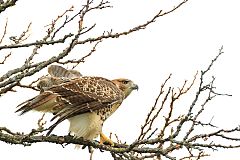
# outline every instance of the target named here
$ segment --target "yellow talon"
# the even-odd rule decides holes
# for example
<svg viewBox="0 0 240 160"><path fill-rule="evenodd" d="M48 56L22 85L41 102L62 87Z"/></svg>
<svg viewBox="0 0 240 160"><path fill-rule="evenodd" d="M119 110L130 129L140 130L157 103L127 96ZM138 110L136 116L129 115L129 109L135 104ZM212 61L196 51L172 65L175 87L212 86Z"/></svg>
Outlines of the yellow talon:
<svg viewBox="0 0 240 160"><path fill-rule="evenodd" d="M101 132L100 135L100 144L108 144L112 146L114 146L114 142L106 136Z"/></svg>

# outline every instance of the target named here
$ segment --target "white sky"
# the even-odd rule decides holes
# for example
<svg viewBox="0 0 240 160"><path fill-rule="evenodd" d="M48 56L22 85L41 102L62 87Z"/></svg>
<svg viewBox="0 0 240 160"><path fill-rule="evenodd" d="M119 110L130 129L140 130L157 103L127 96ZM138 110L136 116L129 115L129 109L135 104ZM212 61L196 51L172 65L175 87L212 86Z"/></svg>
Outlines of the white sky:
<svg viewBox="0 0 240 160"><path fill-rule="evenodd" d="M220 127L234 127L238 125L240 121L239 114L239 95L237 92L239 88L238 82L240 81L237 70L240 67L239 62L239 46L240 28L239 17L240 13L238 0L190 0L184 6L169 15L160 18L146 29L118 39L114 39L106 40L98 46L97 50L92 56L87 59L85 63L80 65L81 71L84 75L102 76L111 79L121 77L125 77L131 79L139 85L140 91L132 93L115 114L107 120L104 126L104 131L108 136L110 132L116 133L123 141L132 142L138 136L140 125L144 122L144 117L154 102L159 90L161 84L170 73L173 74L171 84L179 88L185 79L192 79L197 70L205 69L213 57L217 55L219 49L223 44L225 53L220 58L214 66L213 71L209 74L209 78L213 75L217 77L215 85L219 92L228 93L234 95L231 97L220 97L209 104L203 119L209 120L214 116L213 122ZM178 4L178 0L133 0L129 1L125 0L120 1L114 0L112 1L113 8L95 12L87 17L85 24L87 25L98 24L92 35L100 35L104 30L123 31L136 25L141 24L152 17L160 9L171 9L174 4ZM81 6L83 1L71 0L66 1L60 0L54 0L50 1L44 0L39 1L19 0L16 6L9 9L4 13L0 15L0 27L1 31L8 17L9 24L8 35L18 35L25 29L29 22L33 22L31 31L32 35L30 38L35 39L44 34L44 26L50 23L54 18L72 5L76 6ZM60 160L70 159L73 160L88 158L88 154L87 150L74 150L74 146L70 145L63 148L59 145L44 143L35 144L30 147L25 147L18 145L11 145L0 142L0 149L1 157L8 157L8 159L29 160L33 160L48 159L52 158ZM0 126L7 126L11 129L17 131L23 131L27 132L36 126L36 122L41 115L37 113L29 113L21 117L14 113L16 105L25 100L37 94L27 91L17 93L12 93L0 98ZM205 159L240 159L239 149L233 150L222 150L212 153L212 157ZM22 49L14 54L15 57L9 60L8 68L18 67L31 51ZM55 134L66 134L68 130L68 124L65 122L54 131ZM87 49L80 47L72 51L71 55L80 57L86 54ZM41 54L49 55L63 49L50 47L41 51ZM110 156L106 153L95 152L94 159L103 159ZM183 107L191 102L190 95L183 102L179 103L179 107ZM6 72L6 69L1 66L0 73ZM69 26L67 33L72 32ZM40 74L47 74L45 70Z"/></svg>

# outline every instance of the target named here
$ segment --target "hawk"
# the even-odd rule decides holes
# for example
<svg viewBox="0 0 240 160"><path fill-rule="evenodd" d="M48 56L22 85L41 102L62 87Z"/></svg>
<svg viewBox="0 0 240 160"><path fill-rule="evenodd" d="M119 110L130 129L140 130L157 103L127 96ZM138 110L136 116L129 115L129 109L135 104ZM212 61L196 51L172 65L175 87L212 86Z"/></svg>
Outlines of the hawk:
<svg viewBox="0 0 240 160"><path fill-rule="evenodd" d="M112 144L114 143L102 133L102 128L104 121L116 111L124 100L128 97L133 90L137 90L138 86L132 81L128 79L122 78L111 80L104 78L100 77L82 76L78 76L73 78L69 77L65 80L62 79L61 74L60 78L54 77L59 82L50 86L46 87L39 95L29 100L24 102L17 107L21 107L15 112L21 112L20 115L21 115L31 110L42 112L49 112L55 114L51 120L51 121L56 119L56 122L50 126L47 135L49 135L56 126L64 120L68 119L70 123L69 131L77 137L82 137L88 140L92 140L100 134L100 143L106 142Z"/></svg>

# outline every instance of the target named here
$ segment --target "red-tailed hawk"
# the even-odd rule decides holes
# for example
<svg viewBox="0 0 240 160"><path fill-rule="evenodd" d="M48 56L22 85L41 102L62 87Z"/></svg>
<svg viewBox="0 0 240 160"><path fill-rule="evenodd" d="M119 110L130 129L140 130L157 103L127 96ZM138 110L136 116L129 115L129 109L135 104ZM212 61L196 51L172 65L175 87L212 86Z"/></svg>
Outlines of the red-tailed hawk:
<svg viewBox="0 0 240 160"><path fill-rule="evenodd" d="M100 134L100 143L107 142L113 143L106 137L102 133L102 127L105 120L116 111L123 101L134 90L139 87L130 80L122 78L113 80L109 80L101 77L79 76L75 78L70 78L65 81L64 80L59 83L47 88L43 91L39 95L24 103L19 105L19 109L15 112L20 112L21 115L31 110L43 112L49 112L54 114L53 120L57 119L55 123L49 127L49 132L46 134L49 135L56 126L67 118L70 122L69 131L78 137L82 137L86 139L91 140L95 138ZM62 80L60 77L58 80Z"/></svg>

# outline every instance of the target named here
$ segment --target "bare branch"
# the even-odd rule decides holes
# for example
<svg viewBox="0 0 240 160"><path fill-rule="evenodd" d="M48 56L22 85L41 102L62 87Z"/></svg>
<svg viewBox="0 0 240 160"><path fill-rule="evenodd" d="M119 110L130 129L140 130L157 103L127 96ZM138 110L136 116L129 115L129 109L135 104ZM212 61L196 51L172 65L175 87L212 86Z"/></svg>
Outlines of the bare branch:
<svg viewBox="0 0 240 160"><path fill-rule="evenodd" d="M19 37L15 36L12 36L8 38L14 42L14 44L19 44L26 40L30 35L31 34L27 35L30 29L32 23L30 22L26 30L22 32L20 36Z"/></svg>
<svg viewBox="0 0 240 160"><path fill-rule="evenodd" d="M10 51L10 53L6 55L2 61L1 63L0 61L0 64L4 64L6 60L10 57L12 53Z"/></svg>
<svg viewBox="0 0 240 160"><path fill-rule="evenodd" d="M7 18L5 25L3 34L0 40L0 45L2 43L7 31L8 20Z"/></svg>
<svg viewBox="0 0 240 160"><path fill-rule="evenodd" d="M177 9L179 8L189 0L184 0L171 10L170 10L166 12L162 13L163 11L161 10L151 19L145 23L132 28L127 31L117 33L107 32L109 34L99 36L94 38L90 38L76 42L79 44L91 43L97 41L110 38L119 38L121 36L130 34L130 33L144 29L150 24L155 22L157 18L164 16L173 12Z"/></svg>
<svg viewBox="0 0 240 160"><path fill-rule="evenodd" d="M153 106L149 112L147 116L144 124L141 128L141 132L138 138L138 140L140 140L144 139L147 133L152 130L152 125L154 121L158 116L164 105L170 92L171 88L169 88L163 100L162 101L161 107L158 110L155 114L154 116L153 114L155 109L156 109L160 96L162 96L164 92L164 88L167 82L171 77L171 73L169 76L161 86L159 95L157 97Z"/></svg>
<svg viewBox="0 0 240 160"><path fill-rule="evenodd" d="M73 36L73 34L69 33L71 34L66 35L62 38L57 40L52 40L46 41L42 40L30 43L22 44L16 44L6 45L0 46L0 50L5 49L9 49L18 48L27 47L39 45L51 45L59 43L63 43L65 42L67 38L69 38Z"/></svg>
<svg viewBox="0 0 240 160"><path fill-rule="evenodd" d="M6 2L2 3L0 3L0 13L4 11L8 8L14 6L18 0L7 0Z"/></svg>

